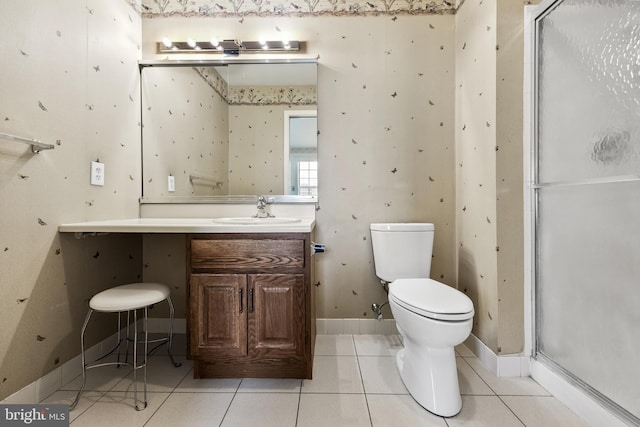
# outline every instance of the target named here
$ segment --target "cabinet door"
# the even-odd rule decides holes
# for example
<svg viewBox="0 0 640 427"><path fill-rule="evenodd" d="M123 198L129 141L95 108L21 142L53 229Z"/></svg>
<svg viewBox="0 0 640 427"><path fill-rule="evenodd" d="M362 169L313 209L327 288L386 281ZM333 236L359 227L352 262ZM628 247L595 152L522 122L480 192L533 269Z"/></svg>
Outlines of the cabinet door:
<svg viewBox="0 0 640 427"><path fill-rule="evenodd" d="M191 354L195 356L207 355L230 356L245 356L247 351L246 279L246 275L222 274L195 274L191 276L190 291L190 338Z"/></svg>
<svg viewBox="0 0 640 427"><path fill-rule="evenodd" d="M300 274L256 274L248 277L248 286L249 291L248 300L249 311L248 322L249 346L248 351L250 355L260 355L278 357L293 357L304 356L305 313L304 292L304 276Z"/></svg>

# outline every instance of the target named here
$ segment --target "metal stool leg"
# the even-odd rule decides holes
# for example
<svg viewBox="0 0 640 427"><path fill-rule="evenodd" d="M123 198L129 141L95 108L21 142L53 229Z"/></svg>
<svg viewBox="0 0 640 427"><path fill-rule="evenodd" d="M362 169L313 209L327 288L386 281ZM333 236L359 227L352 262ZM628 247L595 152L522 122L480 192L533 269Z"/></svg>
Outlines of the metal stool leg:
<svg viewBox="0 0 640 427"><path fill-rule="evenodd" d="M170 312L170 320L168 336L167 347L168 354L172 363L175 367L179 367L182 365L180 362L176 362L172 353L172 339L173 335L174 313L174 307L171 298L167 296L167 301L169 306Z"/></svg>
<svg viewBox="0 0 640 427"><path fill-rule="evenodd" d="M127 311L127 316L125 338L126 343L125 344L125 363L127 363L128 362L130 334L130 324L131 326L130 317L131 311Z"/></svg>
<svg viewBox="0 0 640 427"><path fill-rule="evenodd" d="M173 329L174 321L174 316L175 310L171 299L172 298L168 297L164 300L168 303L170 311L170 319L169 328L168 332L166 336L162 338L150 340L149 342L155 345L147 354L150 355L163 345L167 344L167 350L170 360L174 367L178 367L182 366L182 362L176 362L172 352Z"/></svg>
<svg viewBox="0 0 640 427"><path fill-rule="evenodd" d="M147 330L147 312L148 308L144 306L144 321L143 319L145 340L144 341L144 359L143 364L139 366L137 358L138 358L137 349L138 337L137 310L133 310L134 314L134 320L133 359L133 376L134 398L135 410L141 411L147 407L147 378L146 374L147 358L148 333ZM137 370L143 368L144 397L143 404L144 406L140 407L138 403L139 401L137 395Z"/></svg>
<svg viewBox="0 0 640 427"><path fill-rule="evenodd" d="M82 328L81 333L81 353L82 375L82 385L76 396L74 400L71 404L69 409L72 410L76 407L79 401L80 397L86 386L86 373L85 348L85 343L84 338L86 329L91 317L93 310L89 309Z"/></svg>

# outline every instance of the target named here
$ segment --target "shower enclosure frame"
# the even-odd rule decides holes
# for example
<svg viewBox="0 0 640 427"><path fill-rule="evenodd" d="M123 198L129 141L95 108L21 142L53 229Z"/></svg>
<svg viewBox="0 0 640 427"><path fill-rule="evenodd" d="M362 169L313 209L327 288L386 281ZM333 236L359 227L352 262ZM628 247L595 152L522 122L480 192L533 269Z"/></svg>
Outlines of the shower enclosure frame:
<svg viewBox="0 0 640 427"><path fill-rule="evenodd" d="M597 425L619 426L638 425L638 418L549 358L538 352L538 346L540 341L539 326L540 307L536 304L536 285L539 275L537 231L540 227L539 206L539 190L545 187L539 184L538 128L539 54L540 22L566 0L544 0L536 6L526 6L524 37L525 41L524 76L524 142L523 157L524 173L525 293L524 309L525 313L525 337L524 354L531 356L530 368L532 377L569 407L586 419Z"/></svg>

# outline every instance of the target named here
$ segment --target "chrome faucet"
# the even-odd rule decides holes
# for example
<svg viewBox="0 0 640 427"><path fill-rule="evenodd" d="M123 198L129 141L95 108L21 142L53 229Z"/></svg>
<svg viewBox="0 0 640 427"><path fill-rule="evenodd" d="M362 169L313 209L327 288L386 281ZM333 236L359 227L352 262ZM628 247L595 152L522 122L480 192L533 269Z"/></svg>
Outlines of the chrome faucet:
<svg viewBox="0 0 640 427"><path fill-rule="evenodd" d="M258 196L257 201L257 212L255 216L253 217L258 218L269 218L274 216L268 212L267 209L267 199L263 196Z"/></svg>

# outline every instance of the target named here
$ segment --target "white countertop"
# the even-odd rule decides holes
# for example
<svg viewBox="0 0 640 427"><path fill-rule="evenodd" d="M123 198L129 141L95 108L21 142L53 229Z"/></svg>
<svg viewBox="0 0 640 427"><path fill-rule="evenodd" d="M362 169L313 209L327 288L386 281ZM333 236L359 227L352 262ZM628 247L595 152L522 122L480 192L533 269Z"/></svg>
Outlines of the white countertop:
<svg viewBox="0 0 640 427"><path fill-rule="evenodd" d="M225 223L216 222L214 218L135 218L129 219L96 221L64 224L59 226L59 232L94 233L309 233L315 228L315 218L300 218L300 221L288 223L271 223L247 224Z"/></svg>

